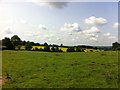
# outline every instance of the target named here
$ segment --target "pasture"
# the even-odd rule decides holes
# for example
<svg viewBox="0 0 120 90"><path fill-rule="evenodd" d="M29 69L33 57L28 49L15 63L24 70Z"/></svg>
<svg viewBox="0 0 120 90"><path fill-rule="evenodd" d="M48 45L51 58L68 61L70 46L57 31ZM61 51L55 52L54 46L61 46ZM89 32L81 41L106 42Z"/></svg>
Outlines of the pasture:
<svg viewBox="0 0 120 90"><path fill-rule="evenodd" d="M118 88L118 82L117 84L118 78L118 52L116 51L110 51L90 52L83 52L63 53L46 52L28 51L8 51L6 50L2 52L2 69L3 77L7 77L9 76L11 78L6 78L6 82L3 84L3 88Z"/></svg>

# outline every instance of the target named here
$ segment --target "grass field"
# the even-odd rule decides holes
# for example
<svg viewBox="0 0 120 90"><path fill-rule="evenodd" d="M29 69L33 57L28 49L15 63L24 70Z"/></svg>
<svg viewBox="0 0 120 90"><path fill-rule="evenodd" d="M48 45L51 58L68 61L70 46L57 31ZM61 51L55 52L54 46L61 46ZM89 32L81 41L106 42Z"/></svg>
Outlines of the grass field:
<svg viewBox="0 0 120 90"><path fill-rule="evenodd" d="M86 52L88 53L83 52L65 53L40 52L26 51L3 51L2 67L3 75L4 77L8 74L11 79L7 79L7 81L3 86L3 88L51 88L117 88L118 86L117 79L118 81L118 52L114 51L110 51L92 52Z"/></svg>

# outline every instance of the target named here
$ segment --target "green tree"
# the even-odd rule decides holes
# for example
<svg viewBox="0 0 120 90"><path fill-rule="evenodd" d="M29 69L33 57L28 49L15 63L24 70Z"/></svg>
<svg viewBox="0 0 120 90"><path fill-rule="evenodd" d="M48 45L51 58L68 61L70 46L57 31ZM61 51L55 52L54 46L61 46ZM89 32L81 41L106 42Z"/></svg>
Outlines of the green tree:
<svg viewBox="0 0 120 90"><path fill-rule="evenodd" d="M115 50L120 50L120 44L117 42L116 42L112 44L112 49Z"/></svg>
<svg viewBox="0 0 120 90"><path fill-rule="evenodd" d="M2 40L2 46L5 46L7 48L5 49L11 50L15 50L15 46L13 44L10 40L10 38L6 37L3 39Z"/></svg>
<svg viewBox="0 0 120 90"><path fill-rule="evenodd" d="M11 37L11 42L15 45L13 46L17 46L20 45L22 41L21 40L17 35L15 35Z"/></svg>
<svg viewBox="0 0 120 90"><path fill-rule="evenodd" d="M20 50L22 46L20 44L19 46L18 44L17 49Z"/></svg>
<svg viewBox="0 0 120 90"><path fill-rule="evenodd" d="M51 49L52 52L55 52L55 49L54 44Z"/></svg>
<svg viewBox="0 0 120 90"><path fill-rule="evenodd" d="M67 50L67 52L75 52L74 47L69 47Z"/></svg>
<svg viewBox="0 0 120 90"><path fill-rule="evenodd" d="M50 50L50 49L49 45L45 42L44 45L44 51L45 51L49 52Z"/></svg>
<svg viewBox="0 0 120 90"><path fill-rule="evenodd" d="M22 44L24 47L26 43L25 39L23 42L22 40Z"/></svg>
<svg viewBox="0 0 120 90"><path fill-rule="evenodd" d="M59 45L62 47L63 47L63 44Z"/></svg>
<svg viewBox="0 0 120 90"><path fill-rule="evenodd" d="M30 51L32 47L31 43L29 42L30 41L26 42L25 46L25 50L26 50Z"/></svg>
<svg viewBox="0 0 120 90"><path fill-rule="evenodd" d="M35 46L35 51L39 51L40 50L36 47Z"/></svg>
<svg viewBox="0 0 120 90"><path fill-rule="evenodd" d="M77 45L75 48L76 53L77 52L81 51L80 50L80 49Z"/></svg>
<svg viewBox="0 0 120 90"><path fill-rule="evenodd" d="M60 47L56 46L56 50L54 51L59 52L59 48Z"/></svg>

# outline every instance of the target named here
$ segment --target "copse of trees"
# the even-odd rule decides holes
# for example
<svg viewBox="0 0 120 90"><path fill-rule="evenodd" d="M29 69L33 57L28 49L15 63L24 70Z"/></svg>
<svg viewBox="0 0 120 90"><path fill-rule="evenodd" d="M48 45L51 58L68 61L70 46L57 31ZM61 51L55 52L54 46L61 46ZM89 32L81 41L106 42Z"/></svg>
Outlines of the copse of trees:
<svg viewBox="0 0 120 90"><path fill-rule="evenodd" d="M75 52L75 51L74 47L68 47L67 52Z"/></svg>
<svg viewBox="0 0 120 90"><path fill-rule="evenodd" d="M116 42L112 44L112 49L115 50L120 50L120 43Z"/></svg>
<svg viewBox="0 0 120 90"><path fill-rule="evenodd" d="M75 46L74 49L75 47L75 52L83 52L84 50L85 49L79 46Z"/></svg>
<svg viewBox="0 0 120 90"><path fill-rule="evenodd" d="M15 46L14 46L13 42L11 42L10 38L6 37L3 39L2 40L2 46L3 48L1 49L13 50L15 50Z"/></svg>
<svg viewBox="0 0 120 90"><path fill-rule="evenodd" d="M31 51L30 50L32 49L32 45L29 40L28 42L26 42L25 46L25 50Z"/></svg>
<svg viewBox="0 0 120 90"><path fill-rule="evenodd" d="M58 45L51 45L52 49L51 47L51 52L63 52L61 49L60 50Z"/></svg>
<svg viewBox="0 0 120 90"><path fill-rule="evenodd" d="M20 37L17 36L19 35L15 35L10 38L6 37L5 38L1 40L2 44L2 45L1 49L4 50L4 49L11 50L16 50L14 49L20 50L22 46L25 46L25 50L31 50L32 46L37 45L38 46L41 44L28 41L24 41L26 40L22 41Z"/></svg>
<svg viewBox="0 0 120 90"><path fill-rule="evenodd" d="M53 45L51 49L52 52L55 52L55 46Z"/></svg>

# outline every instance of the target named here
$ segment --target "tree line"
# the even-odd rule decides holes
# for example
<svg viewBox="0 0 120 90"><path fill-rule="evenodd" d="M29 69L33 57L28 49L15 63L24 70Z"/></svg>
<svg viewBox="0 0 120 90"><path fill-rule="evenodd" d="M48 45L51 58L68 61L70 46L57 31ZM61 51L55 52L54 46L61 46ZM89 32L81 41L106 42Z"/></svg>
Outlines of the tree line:
<svg viewBox="0 0 120 90"><path fill-rule="evenodd" d="M43 44L37 43L23 40L23 42L20 37L17 36L19 35L15 35L10 38L8 37L3 38L5 39L0 40L0 43L2 47L1 48L2 50L6 50L4 49L9 50L17 50L15 49L20 50L22 46L25 46L25 50L31 51L30 50L32 49L33 51L39 51L54 52L64 52L60 49L59 48L59 47L63 47L67 48L67 52L83 52L85 48L86 49L99 49L97 47L89 46L82 45L80 46L81 45L75 46L64 46L63 44L59 45L54 45L56 44L50 45L52 44L48 45L46 42ZM117 42L113 43L112 44L112 50L120 50L120 44ZM44 46L44 49L41 49L40 47L40 49L36 47L37 48L33 49L32 48L32 46ZM51 50L50 48L51 46Z"/></svg>
<svg viewBox="0 0 120 90"><path fill-rule="evenodd" d="M1 49L4 50L17 50L15 49L20 50L22 46L25 46L25 50L26 50L30 51L31 49L34 51L44 51L51 52L49 51L56 52L62 52L62 50L58 48L58 45L48 45L46 42L43 44L32 42L23 40L23 42L20 37L17 36L19 35L15 35L10 38L8 37L3 38L5 39L0 40L0 44L2 44L0 46L2 46ZM32 49L32 45L33 46L44 46L44 49L38 49L37 47L34 49ZM63 45L64 44L59 45L62 47ZM51 49L50 51L50 47L52 47Z"/></svg>

